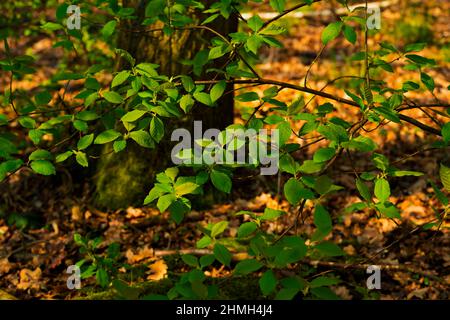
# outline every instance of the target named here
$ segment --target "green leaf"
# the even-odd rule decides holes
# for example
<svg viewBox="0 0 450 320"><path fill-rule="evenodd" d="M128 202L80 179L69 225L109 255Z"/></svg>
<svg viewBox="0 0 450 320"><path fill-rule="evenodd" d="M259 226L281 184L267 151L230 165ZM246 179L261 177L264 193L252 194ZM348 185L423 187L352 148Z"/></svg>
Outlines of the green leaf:
<svg viewBox="0 0 450 320"><path fill-rule="evenodd" d="M396 111L392 109L384 107L375 107L377 108L373 108L373 109L376 113L381 115L385 117L387 119L392 121L396 123L401 123L401 121Z"/></svg>
<svg viewBox="0 0 450 320"><path fill-rule="evenodd" d="M322 148L318 150L317 150L314 155L313 157L313 161L317 163L325 162L326 161L330 160L334 156L336 151L335 150L334 148Z"/></svg>
<svg viewBox="0 0 450 320"><path fill-rule="evenodd" d="M116 279L115 278L112 282L113 286L120 298L123 298L129 300L138 300L141 290L135 287L132 287L128 286L126 282L122 280Z"/></svg>
<svg viewBox="0 0 450 320"><path fill-rule="evenodd" d="M94 134L91 134L84 136L78 141L77 146L78 150L83 150L90 146L93 143L94 139Z"/></svg>
<svg viewBox="0 0 450 320"><path fill-rule="evenodd" d="M185 96L184 94L180 100L180 106L182 110L186 113L188 113L194 105L195 102L191 94L186 94Z"/></svg>
<svg viewBox="0 0 450 320"><path fill-rule="evenodd" d="M103 97L109 102L115 104L123 103L124 101L123 97L119 94L117 92L111 91L105 91L107 92L103 92Z"/></svg>
<svg viewBox="0 0 450 320"><path fill-rule="evenodd" d="M0 181L1 181L5 178L7 173L9 172L13 172L17 170L23 165L23 161L20 159L16 159L12 160L9 160L4 162L0 164Z"/></svg>
<svg viewBox="0 0 450 320"><path fill-rule="evenodd" d="M85 106L88 107L99 98L99 94L96 92L95 92L91 94L87 97L86 96L85 102Z"/></svg>
<svg viewBox="0 0 450 320"><path fill-rule="evenodd" d="M190 205L185 198L179 198L170 205L168 209L170 213L171 218L177 223L175 224L179 224L181 223L183 219L185 214L190 211L191 208Z"/></svg>
<svg viewBox="0 0 450 320"><path fill-rule="evenodd" d="M69 157L73 155L73 152L71 151L67 151L63 153L56 156L55 162L58 163L63 162L69 158Z"/></svg>
<svg viewBox="0 0 450 320"><path fill-rule="evenodd" d="M182 76L181 78L182 84L184 88L187 92L192 92L195 88L195 84L191 77L187 76Z"/></svg>
<svg viewBox="0 0 450 320"><path fill-rule="evenodd" d="M427 74L423 72L421 72L421 82L426 86L428 90L432 92L433 91L435 87L435 83L433 78Z"/></svg>
<svg viewBox="0 0 450 320"><path fill-rule="evenodd" d="M39 105L46 105L51 101L52 97L52 95L47 91L46 91L38 93L35 97L36 103Z"/></svg>
<svg viewBox="0 0 450 320"><path fill-rule="evenodd" d="M340 283L340 281L339 279L322 276L321 276L314 279L310 282L310 287L313 288L328 286L336 285L336 284Z"/></svg>
<svg viewBox="0 0 450 320"><path fill-rule="evenodd" d="M358 137L353 139L348 142L344 142L343 141L342 146L346 148L359 150L359 151L363 152L367 152L374 151L377 147L377 146L373 140L367 137L362 136L358 136Z"/></svg>
<svg viewBox="0 0 450 320"><path fill-rule="evenodd" d="M215 103L223 94L225 90L226 86L226 81L222 80L221 80L213 86L210 92L210 98L212 103Z"/></svg>
<svg viewBox="0 0 450 320"><path fill-rule="evenodd" d="M209 255L205 255L200 257L200 264L202 268L204 268L212 264L215 260L215 259L214 255L210 254Z"/></svg>
<svg viewBox="0 0 450 320"><path fill-rule="evenodd" d="M338 300L340 299L330 288L326 287L320 287L316 288L312 288L311 290L311 293L320 299L325 300Z"/></svg>
<svg viewBox="0 0 450 320"><path fill-rule="evenodd" d="M344 25L343 33L345 37L350 43L354 44L356 43L357 35L353 27L352 27L348 25Z"/></svg>
<svg viewBox="0 0 450 320"><path fill-rule="evenodd" d="M261 291L262 292L264 296L266 296L272 293L275 289L277 284L277 280L272 270L267 270L261 277L259 280L259 284Z"/></svg>
<svg viewBox="0 0 450 320"><path fill-rule="evenodd" d="M121 119L122 122L133 122L139 119L146 114L146 111L140 110L134 110L125 114Z"/></svg>
<svg viewBox="0 0 450 320"><path fill-rule="evenodd" d="M341 248L332 242L323 242L321 243L316 245L315 247L319 252L320 253L325 256L332 257L345 255Z"/></svg>
<svg viewBox="0 0 450 320"><path fill-rule="evenodd" d="M348 90L344 90L347 95L355 102L356 102L364 111L365 107L363 100L358 96L354 94Z"/></svg>
<svg viewBox="0 0 450 320"><path fill-rule="evenodd" d="M424 49L426 45L426 43L414 43L406 45L403 51L406 53L416 51L420 51Z"/></svg>
<svg viewBox="0 0 450 320"><path fill-rule="evenodd" d="M74 128L81 132L85 132L88 131L88 124L84 121L79 120L75 120L73 123Z"/></svg>
<svg viewBox="0 0 450 320"><path fill-rule="evenodd" d="M130 133L130 138L136 142L139 145L146 148L154 148L155 146L154 142L151 137L151 135L147 132L143 130L137 130L139 131L134 131Z"/></svg>
<svg viewBox="0 0 450 320"><path fill-rule="evenodd" d="M231 192L232 182L229 176L226 174L222 172L216 170L212 170L210 176L212 183L217 189L226 193L230 193Z"/></svg>
<svg viewBox="0 0 450 320"><path fill-rule="evenodd" d="M289 139L292 133L290 125L287 121L281 121L277 126L278 131L279 129L279 142L280 146L282 146L286 144L286 143Z"/></svg>
<svg viewBox="0 0 450 320"><path fill-rule="evenodd" d="M314 183L314 188L319 194L323 195L331 191L331 187L333 186L333 182L328 176L324 175L317 177Z"/></svg>
<svg viewBox="0 0 450 320"><path fill-rule="evenodd" d="M323 164L314 162L313 160L307 160L299 167L299 171L300 171L307 174L311 174L316 173L322 170Z"/></svg>
<svg viewBox="0 0 450 320"><path fill-rule="evenodd" d="M286 213L286 212L269 208L266 207L263 214L260 218L262 220L274 220Z"/></svg>
<svg viewBox="0 0 450 320"><path fill-rule="evenodd" d="M234 270L235 275L236 274L245 275L256 271L260 269L263 265L262 263L254 259L249 259L238 262Z"/></svg>
<svg viewBox="0 0 450 320"><path fill-rule="evenodd" d="M246 47L248 50L249 51L255 54L255 55L258 54L258 50L262 44L263 39L262 37L255 34L249 37L246 42Z"/></svg>
<svg viewBox="0 0 450 320"><path fill-rule="evenodd" d="M279 163L279 167L282 172L286 172L292 174L293 176L296 172L296 170L297 164L293 158L290 154L285 154L280 157Z"/></svg>
<svg viewBox="0 0 450 320"><path fill-rule="evenodd" d="M277 294L275 298L275 300L292 300L297 294L300 290L296 288L282 288Z"/></svg>
<svg viewBox="0 0 450 320"><path fill-rule="evenodd" d="M117 153L125 149L127 145L127 144L126 140L116 140L115 142L114 140L113 149L115 153Z"/></svg>
<svg viewBox="0 0 450 320"><path fill-rule="evenodd" d="M444 206L447 206L449 204L449 200L442 191L438 188L434 182L430 181L431 184L437 198Z"/></svg>
<svg viewBox="0 0 450 320"><path fill-rule="evenodd" d="M130 75L130 71L129 71L124 70L116 74L112 81L111 88L113 88L120 85L126 81L129 77Z"/></svg>
<svg viewBox="0 0 450 320"><path fill-rule="evenodd" d="M25 128L32 129L36 127L36 121L32 118L27 116L23 116L19 118L18 121L21 126Z"/></svg>
<svg viewBox="0 0 450 320"><path fill-rule="evenodd" d="M212 239L209 236L205 235L199 240L198 240L196 244L197 248L201 249L206 247L210 245L212 243Z"/></svg>
<svg viewBox="0 0 450 320"><path fill-rule="evenodd" d="M83 121L92 121L97 119L101 117L96 113L92 111L82 111L77 114L76 113L76 118Z"/></svg>
<svg viewBox="0 0 450 320"><path fill-rule="evenodd" d="M208 60L213 60L221 57L227 52L223 49L225 48L221 45L219 46L217 46L210 49L208 56Z"/></svg>
<svg viewBox="0 0 450 320"><path fill-rule="evenodd" d="M197 92L193 95L195 99L201 103L207 105L207 106L211 106L213 105L213 101L212 103L211 99L210 95L204 92Z"/></svg>
<svg viewBox="0 0 450 320"><path fill-rule="evenodd" d="M380 202L375 205L376 209L384 215L389 218L396 218L400 219L402 217L401 216L398 209L392 203L388 202Z"/></svg>
<svg viewBox="0 0 450 320"><path fill-rule="evenodd" d="M294 178L292 178L288 180L284 186L284 194L289 203L293 205L297 205L300 200L303 199L313 199L315 194L311 191L305 188L302 183Z"/></svg>
<svg viewBox="0 0 450 320"><path fill-rule="evenodd" d="M284 11L285 7L285 4L286 0L271 0L269 1L272 8L280 13Z"/></svg>
<svg viewBox="0 0 450 320"><path fill-rule="evenodd" d="M218 234L219 235L225 231L225 230L228 226L228 221L221 221L215 224L214 224L211 230L211 237L215 238Z"/></svg>
<svg viewBox="0 0 450 320"><path fill-rule="evenodd" d="M288 107L288 114L291 115L295 115L299 113L305 105L304 97L302 94L301 96L294 100Z"/></svg>
<svg viewBox="0 0 450 320"><path fill-rule="evenodd" d="M330 216L328 212L323 206L318 204L315 208L314 217L314 223L318 230L317 231L314 235L313 237L315 240L322 239L329 234L332 230L332 221Z"/></svg>
<svg viewBox="0 0 450 320"><path fill-rule="evenodd" d="M52 175L56 174L56 171L54 165L50 162L46 160L33 160L30 165L33 171L39 174L49 176L47 175Z"/></svg>
<svg viewBox="0 0 450 320"><path fill-rule="evenodd" d="M420 88L420 85L412 81L405 81L407 82L403 83L402 90L409 91L416 90Z"/></svg>
<svg viewBox="0 0 450 320"><path fill-rule="evenodd" d="M427 64L431 65L435 65L435 60L426 58L415 54L405 55L406 59L407 58L411 61L417 64L422 65L427 65Z"/></svg>
<svg viewBox="0 0 450 320"><path fill-rule="evenodd" d="M88 159L86 154L82 152L77 152L76 155L76 159L77 163L84 167L88 167L89 163L88 164Z"/></svg>
<svg viewBox="0 0 450 320"><path fill-rule="evenodd" d="M376 153L374 153L372 157L375 167L383 171L386 171L389 165L389 161L384 155Z"/></svg>
<svg viewBox="0 0 450 320"><path fill-rule="evenodd" d="M229 266L231 262L232 255L231 254L226 247L220 244L216 243L213 250L215 258L221 263L227 266Z"/></svg>
<svg viewBox="0 0 450 320"><path fill-rule="evenodd" d="M235 97L236 100L242 102L247 102L259 100L259 97L257 93L255 92L248 92L241 94Z"/></svg>
<svg viewBox="0 0 450 320"><path fill-rule="evenodd" d="M368 187L361 179L357 178L356 181L356 186L360 194L363 198L365 200L369 202L371 202L372 198L371 193Z"/></svg>
<svg viewBox="0 0 450 320"><path fill-rule="evenodd" d="M276 257L274 262L278 268L284 268L289 265L287 264L296 263L305 257L308 249L303 239L295 236L287 237L282 239L280 243L281 247L276 253Z"/></svg>
<svg viewBox="0 0 450 320"><path fill-rule="evenodd" d="M248 18L247 23L250 29L256 32L257 31L262 27L264 23L262 20L258 15L253 15L249 20Z"/></svg>
<svg viewBox="0 0 450 320"><path fill-rule="evenodd" d="M184 195L189 194L195 191L199 186L196 184L192 182L187 182L180 185L175 186L175 192L178 198Z"/></svg>
<svg viewBox="0 0 450 320"><path fill-rule="evenodd" d="M6 115L2 114L0 114L0 126L7 125L8 123L8 117Z"/></svg>
<svg viewBox="0 0 450 320"><path fill-rule="evenodd" d="M104 288L109 285L110 279L106 270L102 268L99 268L96 273L96 277L97 283L102 287Z"/></svg>
<svg viewBox="0 0 450 320"><path fill-rule="evenodd" d="M115 140L121 136L122 135L118 132L112 129L110 129L101 133L95 138L94 143L95 144L103 144L111 142Z"/></svg>
<svg viewBox="0 0 450 320"><path fill-rule="evenodd" d="M387 201L390 195L390 188L389 183L386 179L382 178L378 178L380 179L376 179L374 191L375 195L379 201L383 203L383 202Z"/></svg>
<svg viewBox="0 0 450 320"><path fill-rule="evenodd" d="M51 22L47 22L41 26L42 29L50 31L54 31L56 30L63 29L63 26L60 24Z"/></svg>
<svg viewBox="0 0 450 320"><path fill-rule="evenodd" d="M29 158L30 162L32 160L50 160L52 159L52 155L49 151L40 149L38 150L36 150L30 154Z"/></svg>
<svg viewBox="0 0 450 320"><path fill-rule="evenodd" d="M181 256L182 260L188 265L197 268L199 265L198 258L193 255L189 254L185 254Z"/></svg>
<svg viewBox="0 0 450 320"><path fill-rule="evenodd" d="M343 26L343 22L342 21L338 21L330 24L323 30L321 37L323 44L325 45L337 37L340 33Z"/></svg>
<svg viewBox="0 0 450 320"><path fill-rule="evenodd" d="M164 125L163 121L159 118L155 116L155 117L152 118L150 125L150 133L154 140L158 143L159 143L164 135Z"/></svg>
<svg viewBox="0 0 450 320"><path fill-rule="evenodd" d="M450 192L450 167L445 166L442 162L440 165L440 170L439 172L441 181L445 189L449 192Z"/></svg>
<svg viewBox="0 0 450 320"><path fill-rule="evenodd" d="M257 228L257 224L254 222L246 222L242 224L241 224L238 229L238 238L244 238L253 233Z"/></svg>
<svg viewBox="0 0 450 320"><path fill-rule="evenodd" d="M101 30L101 34L102 34L104 38L109 38L114 33L117 23L117 21L115 20L111 20L105 24Z"/></svg>
<svg viewBox="0 0 450 320"><path fill-rule="evenodd" d="M101 86L99 82L94 78L90 77L91 78L87 78L84 85L85 87L85 88L97 91L98 90L102 87Z"/></svg>
<svg viewBox="0 0 450 320"><path fill-rule="evenodd" d="M409 171L396 170L389 174L394 177L412 176L423 176L423 172Z"/></svg>
<svg viewBox="0 0 450 320"><path fill-rule="evenodd" d="M215 19L219 17L219 14L214 14L212 15L211 15L204 20L201 24L202 25L204 25L210 23L215 20Z"/></svg>
<svg viewBox="0 0 450 320"><path fill-rule="evenodd" d="M447 122L442 128L441 133L443 138L446 143L450 143L450 122Z"/></svg>
<svg viewBox="0 0 450 320"><path fill-rule="evenodd" d="M167 194L167 195L162 196L158 199L157 206L159 210L161 213L165 212L168 208L176 199L175 195L171 194Z"/></svg>
<svg viewBox="0 0 450 320"><path fill-rule="evenodd" d="M164 174L168 177L173 181L175 181L175 178L178 176L179 172L179 168L177 167L169 167L171 168L167 168L164 172Z"/></svg>

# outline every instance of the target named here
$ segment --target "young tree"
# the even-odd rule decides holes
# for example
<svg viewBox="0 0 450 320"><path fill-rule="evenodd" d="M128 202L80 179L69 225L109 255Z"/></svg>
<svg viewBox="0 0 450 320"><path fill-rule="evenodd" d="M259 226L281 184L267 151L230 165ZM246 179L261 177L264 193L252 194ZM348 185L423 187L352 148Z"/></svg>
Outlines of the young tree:
<svg viewBox="0 0 450 320"><path fill-rule="evenodd" d="M159 73L172 77L184 74L191 74L192 78L213 79L221 78L216 72L207 72L211 68L221 69L227 58L219 59L214 63L192 73L192 65L185 62L189 60L202 62L212 39L218 36L210 30L220 30L225 34L236 32L238 20L235 12L231 12L228 19L220 17L211 23L207 29L176 27L176 20L172 28L164 28L164 23L158 21L150 25L144 31L142 24L146 19L150 19L156 16L158 12L171 19L171 9L176 13L176 8L157 6L161 1L123 0L123 7L134 8L138 19L122 21L117 37L117 47L126 51L139 63L143 62L157 64ZM148 150L134 144L130 146L126 153L111 153L111 146L106 146L103 153L108 154L101 158L95 175L96 193L96 201L99 206L111 208L123 208L133 204L141 204L143 197L147 192L155 173L166 168L170 159L161 155L168 155L173 145L170 141L170 134L167 134L155 149ZM165 132L171 132L176 127L192 128L193 120L202 121L204 130L211 128L223 129L233 122L233 111L234 99L233 94L225 94L218 102L218 106L210 108L198 102L193 106L191 115L166 123ZM208 16L198 12L192 12L188 14L194 25L199 25ZM129 63L126 59L122 58L117 61L117 70L121 70L125 67L129 67ZM214 1L209 0L204 2L205 7L209 7ZM233 88L233 84L228 84L225 91L230 92Z"/></svg>

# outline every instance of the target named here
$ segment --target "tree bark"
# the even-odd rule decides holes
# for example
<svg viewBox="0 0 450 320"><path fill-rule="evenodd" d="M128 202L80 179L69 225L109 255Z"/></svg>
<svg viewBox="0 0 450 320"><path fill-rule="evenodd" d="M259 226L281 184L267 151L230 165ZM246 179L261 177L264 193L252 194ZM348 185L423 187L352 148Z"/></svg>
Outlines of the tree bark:
<svg viewBox="0 0 450 320"><path fill-rule="evenodd" d="M102 153L110 153L99 161L95 177L95 201L98 206L112 209L125 208L129 206L142 204L143 199L152 186L152 182L156 173L172 165L170 161L171 146L170 137L173 129L180 127L193 130L193 121L202 121L203 130L210 128L223 129L233 122L233 95L229 94L222 97L217 107L211 108L197 103L193 108L190 116L165 122L165 136L156 149L152 150L145 149L130 142L126 150L117 154L111 153L111 146ZM118 36L118 47L127 51L136 59L136 63L145 62L159 64L158 73L170 76L188 74L190 70L189 66L183 65L181 60L192 59L201 50L208 48L209 40L216 36L206 30L175 30L170 37L161 32L140 32L143 28L141 22L144 18L145 6L148 1L124 0L124 6L136 8L136 13L140 15L138 19L131 22L127 21L121 25L121 30ZM228 20L218 18L210 27L225 34L237 31L237 17L233 16ZM210 79L215 73L203 73L201 79ZM121 59L117 64L119 70L125 67L126 62ZM218 61L214 67L221 68L225 61ZM193 16L196 22L200 22L205 17ZM157 29L163 26L157 24L148 29ZM226 93L234 88L230 84L226 91Z"/></svg>

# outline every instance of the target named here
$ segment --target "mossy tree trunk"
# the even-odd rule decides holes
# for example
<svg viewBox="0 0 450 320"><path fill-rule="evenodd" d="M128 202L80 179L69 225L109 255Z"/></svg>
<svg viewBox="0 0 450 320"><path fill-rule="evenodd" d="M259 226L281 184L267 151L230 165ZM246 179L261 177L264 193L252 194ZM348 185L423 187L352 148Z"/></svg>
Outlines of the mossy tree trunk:
<svg viewBox="0 0 450 320"><path fill-rule="evenodd" d="M140 205L151 187L153 178L156 173L171 165L170 154L173 143L170 142L171 131L175 128L180 127L192 129L194 120L202 120L204 130L211 128L223 129L233 122L233 96L229 94L223 97L215 108L211 108L200 105L195 105L190 116L180 120L178 119L166 124L165 136L156 149L147 150L130 142L126 150L117 154L110 152L111 146L103 154L109 154L99 161L95 177L95 201L98 206L112 209L125 208L131 205ZM175 30L171 36L167 36L160 32L121 32L118 36L118 47L127 51L139 62L148 62L160 65L158 69L160 74L171 76L186 74L191 70L180 62L184 60L193 59L198 52L208 47L209 40L215 35L205 30ZM224 34L237 31L237 18L231 16L229 20L217 19L211 27L216 30L220 30ZM147 1L124 0L124 6L136 8L136 13L143 15ZM143 16L132 22L127 22L123 24L121 30L135 30L142 29L141 21ZM119 61L118 69L124 68L124 61ZM224 61L218 61L217 65L218 69L223 66ZM201 21L202 17L196 16L194 20ZM151 29L161 27L155 24ZM208 75L203 74L202 78L207 79ZM226 91L232 90L231 85Z"/></svg>

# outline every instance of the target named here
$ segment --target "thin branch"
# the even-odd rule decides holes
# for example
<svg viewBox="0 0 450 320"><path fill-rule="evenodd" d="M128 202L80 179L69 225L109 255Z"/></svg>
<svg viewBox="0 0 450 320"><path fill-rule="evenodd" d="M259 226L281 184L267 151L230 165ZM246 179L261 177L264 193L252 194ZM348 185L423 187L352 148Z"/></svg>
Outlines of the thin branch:
<svg viewBox="0 0 450 320"><path fill-rule="evenodd" d="M280 19L286 15L292 12L305 6L308 6L313 4L314 3L322 1L320 0L314 0L311 4L307 3L302 3L294 6L290 8L285 10L281 13L271 19L267 20L260 28L257 32L260 32L266 28L272 23Z"/></svg>
<svg viewBox="0 0 450 320"><path fill-rule="evenodd" d="M279 86L283 88L287 88L320 96L327 99L342 103L347 105L356 107L360 108L360 106L355 102L351 100L335 96L331 94L317 90L285 82L274 80L262 78L260 79L233 79L227 80L227 82L237 84L258 84L265 85L263 84L274 85ZM442 136L440 130L434 128L424 124L408 116L402 114L398 114L399 118L404 121L414 125L427 132L435 135ZM219 81L210 81L196 81L196 84L207 84L216 83Z"/></svg>

